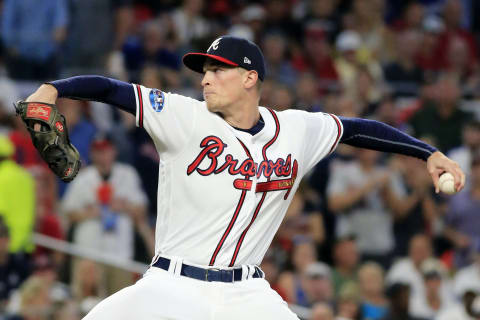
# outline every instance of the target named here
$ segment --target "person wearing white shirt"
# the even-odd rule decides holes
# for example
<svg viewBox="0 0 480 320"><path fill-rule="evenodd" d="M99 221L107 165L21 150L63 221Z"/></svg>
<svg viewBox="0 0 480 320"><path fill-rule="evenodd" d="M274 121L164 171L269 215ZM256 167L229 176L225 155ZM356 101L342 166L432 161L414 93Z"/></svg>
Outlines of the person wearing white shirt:
<svg viewBox="0 0 480 320"><path fill-rule="evenodd" d="M421 271L422 264L427 261L431 261L439 263L436 259L432 257L432 251L430 239L425 235L420 234L413 237L412 238L409 245L409 256L398 261L392 266L387 275L387 283L390 284L397 282L410 284L409 285L411 289L410 300L410 309L417 303L416 300L423 299L426 295L425 291L426 291L423 277ZM440 292L441 299L446 301L451 299L451 291L448 281L442 281Z"/></svg>
<svg viewBox="0 0 480 320"><path fill-rule="evenodd" d="M476 320L480 319L479 301L480 297L478 290L470 288L465 288L465 290L462 294L462 299L461 303L454 305L446 310L440 313L434 320Z"/></svg>
<svg viewBox="0 0 480 320"><path fill-rule="evenodd" d="M412 301L411 300L410 311L412 315L421 318L432 319L437 315L450 308L454 303L453 296L442 294L441 290L443 282L448 281L445 268L437 261L433 260L427 260L421 265L421 270L425 291L423 296Z"/></svg>
<svg viewBox="0 0 480 320"><path fill-rule="evenodd" d="M471 171L470 166L472 158L472 154L477 150L480 150L480 121L476 120L472 120L472 121L466 124L462 132L462 138L463 144L460 146L451 150L448 154L450 158L456 161L464 171L467 177L469 177ZM469 182L467 178L467 183Z"/></svg>
<svg viewBox="0 0 480 320"><path fill-rule="evenodd" d="M114 146L110 140L101 138L92 142L91 153L93 164L81 170L76 178L69 186L62 201L62 209L68 220L74 226L73 242L87 249L94 250L104 255L119 261L127 261L134 258L134 232L136 227L148 247L150 246L153 254L153 230L149 231L146 215L147 198L143 190L137 173L133 167L115 161L116 151ZM117 291L130 283L134 279L125 279L129 276L121 275L115 271L106 273L112 276L107 280L109 291Z"/></svg>
<svg viewBox="0 0 480 320"><path fill-rule="evenodd" d="M470 265L459 270L456 274L454 280L453 290L456 296L460 298L462 293L468 288L472 288L480 292L480 252L478 252L475 258L476 261Z"/></svg>

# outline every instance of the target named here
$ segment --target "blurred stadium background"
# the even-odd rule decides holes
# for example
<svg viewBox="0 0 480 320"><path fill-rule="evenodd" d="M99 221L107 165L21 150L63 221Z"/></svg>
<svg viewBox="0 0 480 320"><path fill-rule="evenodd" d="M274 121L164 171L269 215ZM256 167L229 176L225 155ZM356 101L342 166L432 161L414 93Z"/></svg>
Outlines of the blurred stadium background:
<svg viewBox="0 0 480 320"><path fill-rule="evenodd" d="M135 127L134 117L99 103L59 99L58 106L66 116L72 140L81 153L84 168L75 181L67 185L60 183L40 160L21 121L15 117L12 102L25 97L44 81L82 74L100 74L201 99L200 76L182 67L181 56L191 50L204 50L219 35L232 34L254 40L263 50L267 64L267 77L263 86L261 105L280 110L293 108L380 120L431 143L458 162L468 175L466 191L450 197L435 194L423 162L415 159L340 146L334 154L323 161L304 179L262 265L270 284L304 320L366 319L480 319L480 207L480 75L478 49L480 44L480 0L269 0L259 1L237 0L2 0L0 18L0 320L78 320L100 300L139 278L152 256L159 157L148 135Z"/></svg>

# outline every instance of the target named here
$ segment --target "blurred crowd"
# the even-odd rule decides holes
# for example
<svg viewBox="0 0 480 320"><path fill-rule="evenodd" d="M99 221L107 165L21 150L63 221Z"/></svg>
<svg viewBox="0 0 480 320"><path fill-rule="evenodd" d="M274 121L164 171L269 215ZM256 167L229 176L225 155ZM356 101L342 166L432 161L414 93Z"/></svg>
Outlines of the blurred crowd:
<svg viewBox="0 0 480 320"><path fill-rule="evenodd" d="M77 320L108 295L136 281L141 275L34 245L31 237L34 232L71 243L121 262L134 260L148 263L154 251L154 229L157 204L165 200L157 192L159 156L147 133L135 127L134 116L96 102L58 99L58 107L67 119L70 138L81 154L83 168L76 179L68 185L59 182L40 159L21 120L16 117L11 103L32 93L41 82L83 74L98 74L202 99L201 76L182 67L181 58L187 51L203 51L220 35L229 34L250 39L261 46L268 66L260 104L279 111L292 108L379 120L432 144L458 162L467 175L467 189L452 197L435 193L425 165L421 160L340 145L335 153L318 164L303 181L261 266L272 287L290 304L309 309L304 320L394 320L399 319L462 320L480 319L480 114L480 74L478 50L480 43L480 2L475 0L210 0L2 0L0 20L0 320Z"/></svg>

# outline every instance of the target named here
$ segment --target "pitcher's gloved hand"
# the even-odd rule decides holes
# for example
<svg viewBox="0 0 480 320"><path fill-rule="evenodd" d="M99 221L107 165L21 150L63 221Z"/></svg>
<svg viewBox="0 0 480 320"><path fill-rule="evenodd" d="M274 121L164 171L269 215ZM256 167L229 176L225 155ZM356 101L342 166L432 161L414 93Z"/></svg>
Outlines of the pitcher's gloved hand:
<svg viewBox="0 0 480 320"><path fill-rule="evenodd" d="M70 142L65 117L60 113L55 105L41 102L32 102L18 101L15 105L16 113L22 118L31 136L33 144L49 167L59 178L65 182L69 182L73 180L77 174L81 165L79 152Z"/></svg>

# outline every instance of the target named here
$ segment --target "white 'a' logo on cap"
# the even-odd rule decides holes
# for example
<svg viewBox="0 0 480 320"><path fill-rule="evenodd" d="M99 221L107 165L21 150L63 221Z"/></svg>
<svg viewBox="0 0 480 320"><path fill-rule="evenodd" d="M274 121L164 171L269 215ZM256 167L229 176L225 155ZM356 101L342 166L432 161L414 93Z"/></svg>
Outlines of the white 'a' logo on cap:
<svg viewBox="0 0 480 320"><path fill-rule="evenodd" d="M212 43L208 49L207 52L211 50L209 49L217 50L218 48L219 43L222 38L219 38L214 41Z"/></svg>

